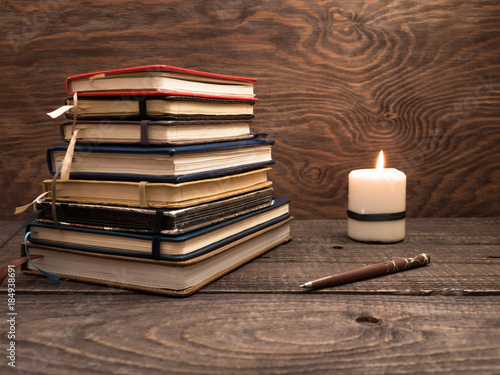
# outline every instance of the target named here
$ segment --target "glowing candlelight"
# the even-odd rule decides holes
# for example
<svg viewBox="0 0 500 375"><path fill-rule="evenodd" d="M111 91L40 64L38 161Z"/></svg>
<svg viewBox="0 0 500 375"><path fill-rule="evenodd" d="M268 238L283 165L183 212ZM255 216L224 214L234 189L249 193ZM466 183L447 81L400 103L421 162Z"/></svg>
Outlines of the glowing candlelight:
<svg viewBox="0 0 500 375"><path fill-rule="evenodd" d="M377 162L376 169L383 169L384 167L384 157L383 150L381 150L379 154L379 156Z"/></svg>

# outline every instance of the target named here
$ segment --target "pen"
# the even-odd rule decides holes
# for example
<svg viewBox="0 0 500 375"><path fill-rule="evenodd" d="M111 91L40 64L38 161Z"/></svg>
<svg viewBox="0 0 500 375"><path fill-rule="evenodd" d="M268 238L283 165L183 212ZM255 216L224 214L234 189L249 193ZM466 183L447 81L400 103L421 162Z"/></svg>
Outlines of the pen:
<svg viewBox="0 0 500 375"><path fill-rule="evenodd" d="M326 276L305 283L299 286L302 288L311 289L318 289L342 284L366 279L390 273L399 272L412 268L425 265L430 262L430 255L423 253L414 257L404 258L400 258L355 269L349 270Z"/></svg>

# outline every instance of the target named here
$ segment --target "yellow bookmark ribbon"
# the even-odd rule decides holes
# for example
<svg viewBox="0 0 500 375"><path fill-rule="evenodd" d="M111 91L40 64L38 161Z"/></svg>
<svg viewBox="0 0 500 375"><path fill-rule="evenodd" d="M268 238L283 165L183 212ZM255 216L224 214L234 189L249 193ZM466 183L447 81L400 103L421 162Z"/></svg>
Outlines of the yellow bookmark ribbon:
<svg viewBox="0 0 500 375"><path fill-rule="evenodd" d="M97 74L89 77L89 82L91 86L92 86L95 80L105 78L106 76L106 74L104 73L100 73L102 74Z"/></svg>
<svg viewBox="0 0 500 375"><path fill-rule="evenodd" d="M73 135L75 131L76 123L77 119L78 103L78 96L76 91L73 96L73 107L74 105L73 112L73 117L72 130L71 134Z"/></svg>
<svg viewBox="0 0 500 375"><path fill-rule="evenodd" d="M73 134L68 147L65 154L61 171L61 175L60 180L65 181L69 180L70 171L73 158L74 150L75 145L78 133L80 129L76 129L73 133Z"/></svg>
<svg viewBox="0 0 500 375"><path fill-rule="evenodd" d="M14 214L18 214L23 212L30 207L38 200L51 192L48 191L41 194L30 203L19 207L16 207L15 210Z"/></svg>

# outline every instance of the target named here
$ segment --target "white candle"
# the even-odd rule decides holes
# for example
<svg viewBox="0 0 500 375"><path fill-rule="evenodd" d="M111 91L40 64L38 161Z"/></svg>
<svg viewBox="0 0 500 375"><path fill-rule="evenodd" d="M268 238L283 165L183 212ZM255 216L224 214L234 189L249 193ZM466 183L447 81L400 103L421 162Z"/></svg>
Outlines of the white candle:
<svg viewBox="0 0 500 375"><path fill-rule="evenodd" d="M348 236L355 240L367 242L382 242L386 243L404 240L405 234L406 187L406 174L394 168L384 168L383 153L381 150L376 169L362 169L350 171L348 183Z"/></svg>

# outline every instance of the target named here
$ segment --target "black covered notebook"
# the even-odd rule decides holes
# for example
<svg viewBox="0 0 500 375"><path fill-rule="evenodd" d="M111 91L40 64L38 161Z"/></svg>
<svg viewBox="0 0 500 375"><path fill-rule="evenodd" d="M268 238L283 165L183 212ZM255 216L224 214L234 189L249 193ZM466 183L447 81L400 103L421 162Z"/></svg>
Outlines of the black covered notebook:
<svg viewBox="0 0 500 375"><path fill-rule="evenodd" d="M173 95L123 95L119 96L78 96L77 109L73 108L66 111L66 117L72 120L76 112L77 119L96 119L141 120L145 119L158 120L205 120L210 119L219 120L223 119L227 120L250 119L254 117L254 100L230 99L224 99L204 97ZM74 98L67 98L65 105L74 105Z"/></svg>
<svg viewBox="0 0 500 375"><path fill-rule="evenodd" d="M55 202L57 220L62 224L78 226L99 228L117 231L125 231L139 233L157 233L174 235L187 232L237 217L268 206L272 205L272 188L266 188L236 196L201 204L175 209L164 209L144 208L65 202ZM52 223L54 219L52 215L52 204L50 200L41 199L36 202L36 209L44 210L39 214L38 221Z"/></svg>

